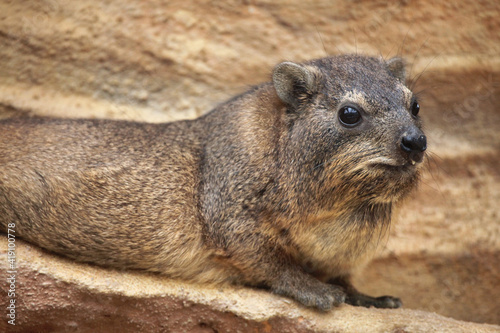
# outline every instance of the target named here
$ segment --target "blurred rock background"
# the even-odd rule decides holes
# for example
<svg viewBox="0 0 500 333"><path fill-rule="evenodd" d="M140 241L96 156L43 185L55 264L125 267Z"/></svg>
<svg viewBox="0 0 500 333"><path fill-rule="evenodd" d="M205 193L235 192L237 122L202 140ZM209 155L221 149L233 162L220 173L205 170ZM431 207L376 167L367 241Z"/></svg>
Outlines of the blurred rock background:
<svg viewBox="0 0 500 333"><path fill-rule="evenodd" d="M299 61L334 54L355 52L388 58L397 55L405 57L408 63L409 83L420 96L421 112L429 139L429 156L423 181L419 190L397 211L388 242L383 244L371 263L357 274L355 281L360 290L376 295L390 294L402 297L405 308L425 310L461 320L500 325L500 1L385 1L267 0L217 1L171 0L124 1L2 0L0 5L0 118L37 115L63 117L106 118L159 122L196 117L252 85L268 80L273 66L283 60ZM25 265L27 283L38 267L30 266L29 258L20 258L20 266Z"/></svg>

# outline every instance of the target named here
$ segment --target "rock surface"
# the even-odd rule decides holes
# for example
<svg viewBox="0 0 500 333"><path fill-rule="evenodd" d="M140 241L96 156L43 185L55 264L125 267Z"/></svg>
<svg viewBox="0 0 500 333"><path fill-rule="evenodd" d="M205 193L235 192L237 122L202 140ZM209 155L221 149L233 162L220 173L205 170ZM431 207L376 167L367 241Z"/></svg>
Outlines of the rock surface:
<svg viewBox="0 0 500 333"><path fill-rule="evenodd" d="M18 241L18 322L17 331L119 331L215 332L305 332L309 331L362 332L499 331L499 327L461 322L468 321L500 325L500 98L500 3L496 1L431 2L415 1L388 2L268 0L232 2L165 1L153 0L132 2L87 0L82 2L55 0L25 2L13 0L0 3L0 118L34 115L128 119L156 122L195 117L251 85L267 80L273 65L283 60L298 61L331 54L359 52L387 57L399 54L407 58L410 81L421 96L421 112L428 133L430 157L421 187L397 212L389 240L369 265L358 272L355 283L361 290L375 295L390 294L402 297L406 310L384 311L343 306L328 314L318 314L261 291L229 288L219 289L188 285L138 273L117 272L71 263ZM2 278L6 268L6 240L2 236L0 263ZM7 297L1 296L0 305L5 310Z"/></svg>
<svg viewBox="0 0 500 333"><path fill-rule="evenodd" d="M1 331L18 332L157 332L188 333L217 332L221 333L272 332L288 333L311 332L412 332L500 332L500 326L463 322L423 311L403 309L393 310L367 309L343 305L325 314L296 305L293 301L262 291L245 288L204 286L198 286L167 279L154 275L131 272L121 272L76 263L42 251L35 247L19 241L15 244L18 260L16 289L17 311L16 326L9 325L3 320L0 324ZM2 238L0 245L0 252L5 253L8 243ZM2 304L3 310L7 304Z"/></svg>

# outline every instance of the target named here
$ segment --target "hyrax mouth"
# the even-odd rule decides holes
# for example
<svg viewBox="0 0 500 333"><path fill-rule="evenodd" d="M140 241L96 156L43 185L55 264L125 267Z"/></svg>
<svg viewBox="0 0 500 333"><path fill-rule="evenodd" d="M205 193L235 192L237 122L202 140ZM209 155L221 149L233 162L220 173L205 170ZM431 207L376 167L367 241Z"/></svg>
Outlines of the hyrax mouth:
<svg viewBox="0 0 500 333"><path fill-rule="evenodd" d="M419 179L419 171L422 165L423 157L417 161L408 158L406 159L397 158L399 159L382 159L368 163L364 169L370 176L374 182L378 183L386 189L381 191L398 192L398 188L405 188Z"/></svg>
<svg viewBox="0 0 500 333"><path fill-rule="evenodd" d="M427 145L427 140L425 135L421 131L421 130L415 127L412 127L403 133L399 143L398 152L391 158L380 158L380 160L370 164L370 166L377 168L383 168L387 171L405 173L415 173L420 164L423 162Z"/></svg>
<svg viewBox="0 0 500 333"><path fill-rule="evenodd" d="M423 163L410 160L406 160L406 161L399 163L395 161L389 162L377 162L368 164L364 169L367 175L366 181L363 191L376 193L378 195L373 199L378 202L394 202L406 196L417 184L420 177L419 169Z"/></svg>
<svg viewBox="0 0 500 333"><path fill-rule="evenodd" d="M379 163L369 164L370 168L378 170L383 170L388 172L397 173L415 173L420 163L421 162L416 162L412 160L401 164L393 164Z"/></svg>

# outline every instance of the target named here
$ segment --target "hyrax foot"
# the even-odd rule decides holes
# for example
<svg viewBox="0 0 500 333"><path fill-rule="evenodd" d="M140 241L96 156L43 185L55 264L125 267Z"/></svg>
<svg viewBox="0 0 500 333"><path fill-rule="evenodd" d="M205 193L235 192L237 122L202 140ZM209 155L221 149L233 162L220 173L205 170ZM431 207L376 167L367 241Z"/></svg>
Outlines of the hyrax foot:
<svg viewBox="0 0 500 333"><path fill-rule="evenodd" d="M304 305L317 308L323 311L328 310L345 302L346 296L345 292L339 287L325 284L318 288L311 290L301 290L297 296L297 300Z"/></svg>
<svg viewBox="0 0 500 333"><path fill-rule="evenodd" d="M300 281L281 280L277 285L272 288L275 293L293 298L302 304L309 307L315 307L324 311L328 310L345 302L346 294L342 288L338 286L326 284L312 278Z"/></svg>
<svg viewBox="0 0 500 333"><path fill-rule="evenodd" d="M345 301L348 305L349 304L356 306L370 307L372 306L378 308L398 308L402 306L402 303L400 299L395 297L390 296L372 297L366 295L360 294L355 294L353 295L348 295Z"/></svg>
<svg viewBox="0 0 500 333"><path fill-rule="evenodd" d="M376 298L375 299L376 301L374 306L378 308L397 308L402 307L402 301L398 298L390 296L384 296Z"/></svg>

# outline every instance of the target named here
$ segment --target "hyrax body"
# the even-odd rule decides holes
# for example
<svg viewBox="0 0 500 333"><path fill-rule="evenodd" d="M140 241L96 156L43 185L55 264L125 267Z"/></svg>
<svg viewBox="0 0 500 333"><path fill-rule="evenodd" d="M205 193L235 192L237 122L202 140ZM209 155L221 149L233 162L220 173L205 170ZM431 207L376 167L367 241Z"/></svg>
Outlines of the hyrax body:
<svg viewBox="0 0 500 333"><path fill-rule="evenodd" d="M205 283L226 281L264 287L295 299L304 305L326 309L344 302L362 306L399 307L401 301L390 296L374 298L358 293L349 283L349 273L368 254L372 253L390 222L392 206L416 185L426 143L417 113L419 108L414 95L404 84L404 67L401 59L386 60L356 55L343 55L315 60L302 64L286 62L275 66L272 80L228 101L198 119L161 124L103 120L13 119L0 121L0 231L7 232L7 225L14 226L15 235L41 247L77 260L112 267L153 271L170 277Z"/></svg>

